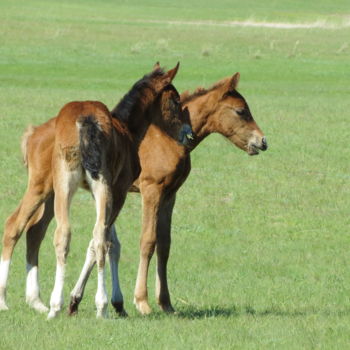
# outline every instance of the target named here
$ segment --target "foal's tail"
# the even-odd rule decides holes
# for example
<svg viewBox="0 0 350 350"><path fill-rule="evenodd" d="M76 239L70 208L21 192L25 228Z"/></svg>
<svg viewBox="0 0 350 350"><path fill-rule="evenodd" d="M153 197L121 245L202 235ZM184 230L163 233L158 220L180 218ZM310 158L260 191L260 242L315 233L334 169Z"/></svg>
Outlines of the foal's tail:
<svg viewBox="0 0 350 350"><path fill-rule="evenodd" d="M35 127L31 125L29 125L25 131L22 137L21 144L21 149L24 166L28 168L28 163L27 150L28 140L30 136L34 133Z"/></svg>
<svg viewBox="0 0 350 350"><path fill-rule="evenodd" d="M78 119L77 124L79 131L79 137L80 141L79 143L82 165L85 170L88 171L93 179L98 179L102 166L102 161L103 146L105 143L105 136L99 124L93 115L85 116Z"/></svg>

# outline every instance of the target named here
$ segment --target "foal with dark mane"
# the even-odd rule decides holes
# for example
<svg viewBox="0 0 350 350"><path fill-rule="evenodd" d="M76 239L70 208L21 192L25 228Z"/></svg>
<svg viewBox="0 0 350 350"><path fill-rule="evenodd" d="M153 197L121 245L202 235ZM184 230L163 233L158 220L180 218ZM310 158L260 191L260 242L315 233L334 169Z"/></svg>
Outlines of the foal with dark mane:
<svg viewBox="0 0 350 350"><path fill-rule="evenodd" d="M66 259L68 252L71 233L68 215L72 196L79 186L91 191L95 199L97 215L92 246L98 269L98 287L96 297L97 316L103 317L106 313L107 297L104 272L105 258L109 246L110 257L114 279L117 270L115 266L119 257L119 245L111 228L124 202L128 190L141 171L137 151L148 127L152 124L167 135L185 143L186 134L190 134L190 128L184 121L179 103L179 95L171 83L178 70L178 64L175 68L165 73L158 66L154 71L137 82L111 113L103 103L93 101L79 102L72 102L64 106L58 115L36 129L31 129L26 135L22 147L28 168L29 177L27 190L20 205L6 222L0 268L0 309L6 309L5 294L10 261L15 245L24 229L28 229L27 240L28 245L27 256L27 302L39 311L47 311L40 299L37 278L38 250L48 224L52 217L52 204L57 223L54 240L57 263L55 285L51 297L49 318L55 317L62 307L63 301L63 285ZM31 232L33 215L43 214L43 220ZM119 300L113 300L114 295L121 298L116 291L111 298L116 310L123 313L123 307ZM54 139L47 138L54 128ZM41 233L34 230L40 227Z"/></svg>
<svg viewBox="0 0 350 350"><path fill-rule="evenodd" d="M155 250L157 254L156 297L160 308L167 312L173 312L167 281L167 263L169 255L171 242L171 220L177 191L184 182L191 171L190 154L184 153L174 141L168 139L163 135L158 135L157 143L154 142L154 130L150 126L140 146L139 153L141 168L141 173L131 190L141 192L143 205L143 213L140 249L140 260L136 284L134 302L138 310L143 314L147 314L151 312L148 302L147 281L149 263ZM267 149L267 140L253 118L248 105L243 96L236 90L240 77L239 72L231 77L221 80L209 89L198 89L194 94L184 93L181 97L183 109L188 110L191 124L195 137L191 144L191 151L206 137L212 133L220 133L238 147L251 155L255 155ZM72 304L75 312L77 309L76 297L81 296L88 277L83 270L78 282L72 293ZM94 252L89 250L85 264L85 270L91 269L94 264Z"/></svg>

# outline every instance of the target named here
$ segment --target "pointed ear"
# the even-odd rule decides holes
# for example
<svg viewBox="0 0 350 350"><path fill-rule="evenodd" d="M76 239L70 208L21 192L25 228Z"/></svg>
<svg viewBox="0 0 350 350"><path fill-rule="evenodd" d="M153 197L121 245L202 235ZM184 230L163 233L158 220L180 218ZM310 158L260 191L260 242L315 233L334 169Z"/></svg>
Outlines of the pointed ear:
<svg viewBox="0 0 350 350"><path fill-rule="evenodd" d="M229 88L226 90L230 91L235 90L237 88L240 78L240 73L238 72L236 73L235 73L229 81L227 87Z"/></svg>
<svg viewBox="0 0 350 350"><path fill-rule="evenodd" d="M159 61L157 61L153 67L153 71L157 70L161 68L160 65Z"/></svg>
<svg viewBox="0 0 350 350"><path fill-rule="evenodd" d="M179 68L180 63L178 62L176 66L172 69L167 72L164 76L164 83L166 84L170 84L176 75Z"/></svg>

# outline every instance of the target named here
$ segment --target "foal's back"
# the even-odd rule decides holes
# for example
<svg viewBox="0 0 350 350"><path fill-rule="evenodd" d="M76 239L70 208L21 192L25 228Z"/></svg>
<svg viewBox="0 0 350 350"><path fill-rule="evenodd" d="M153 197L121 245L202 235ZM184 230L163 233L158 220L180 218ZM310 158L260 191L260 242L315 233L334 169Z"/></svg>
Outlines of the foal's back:
<svg viewBox="0 0 350 350"><path fill-rule="evenodd" d="M104 135L106 140L113 140L113 129L112 118L108 109L104 104L98 101L75 101L67 104L62 108L56 118L55 127L55 138L52 159L53 171L55 171L55 164L62 159L66 164L68 168L73 169L82 166L82 156L81 151L84 144L95 142L99 135ZM82 126L90 123L94 128L89 127L82 133ZM105 146L108 147L108 141Z"/></svg>
<svg viewBox="0 0 350 350"><path fill-rule="evenodd" d="M109 133L111 132L111 117L110 113L108 109L102 102L96 101L72 101L74 102L67 103L60 111L56 118L55 129L56 127L56 137L66 141L68 143L73 143L78 136L77 121L88 117L92 117L96 120L103 131Z"/></svg>

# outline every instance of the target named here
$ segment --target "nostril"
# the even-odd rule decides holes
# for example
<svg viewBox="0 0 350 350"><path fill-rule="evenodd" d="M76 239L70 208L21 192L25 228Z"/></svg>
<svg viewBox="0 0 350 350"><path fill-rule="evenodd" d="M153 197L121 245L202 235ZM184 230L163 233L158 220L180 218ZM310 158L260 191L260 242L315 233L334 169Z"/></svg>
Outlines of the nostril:
<svg viewBox="0 0 350 350"><path fill-rule="evenodd" d="M262 150L266 150L268 148L267 141L266 137L264 136L262 139Z"/></svg>

